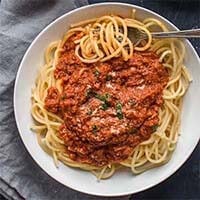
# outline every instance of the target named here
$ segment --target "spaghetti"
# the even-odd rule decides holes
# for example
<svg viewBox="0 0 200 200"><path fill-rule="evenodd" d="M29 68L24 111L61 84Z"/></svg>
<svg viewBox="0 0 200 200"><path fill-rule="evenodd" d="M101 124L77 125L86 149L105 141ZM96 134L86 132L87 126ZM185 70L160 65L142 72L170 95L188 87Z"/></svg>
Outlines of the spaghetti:
<svg viewBox="0 0 200 200"><path fill-rule="evenodd" d="M100 179L111 177L118 168L123 166L131 169L134 174L139 174L151 168L159 166L169 161L178 141L182 100L191 80L189 73L183 63L185 52L185 48L182 42L176 39L161 39L153 40L150 32L152 27L157 27L163 31L168 31L164 24L157 20L152 18L148 18L141 22L135 19L123 18L116 16L104 16L102 17L84 21L73 25L62 40L51 43L48 47L45 53L45 65L41 67L40 73L36 80L35 87L32 91L32 105L31 112L33 117L36 122L32 128L37 134L38 143L48 154L52 155L57 167L59 160L68 166L75 167L90 171L96 175ZM64 46L69 40L74 35L74 52L76 56L82 63L89 64L100 62L101 63L117 58L122 58L125 62L132 58L134 52L144 52L147 50L155 53L159 56L159 60L166 69L169 75L169 80L163 92L163 103L159 110L159 125L150 138L138 144L131 152L127 159L122 160L118 163L107 163L106 165L98 166L73 160L67 151L65 141L59 136L60 126L64 123L63 118L54 112L50 112L45 106L45 102L51 87L57 88L57 93L62 93L63 88L61 79L55 78L55 72L61 56L64 51ZM136 44L133 44L128 37L128 29L131 27L141 30L146 33L147 39ZM53 109L57 109L55 106ZM52 95L55 96L54 92Z"/></svg>

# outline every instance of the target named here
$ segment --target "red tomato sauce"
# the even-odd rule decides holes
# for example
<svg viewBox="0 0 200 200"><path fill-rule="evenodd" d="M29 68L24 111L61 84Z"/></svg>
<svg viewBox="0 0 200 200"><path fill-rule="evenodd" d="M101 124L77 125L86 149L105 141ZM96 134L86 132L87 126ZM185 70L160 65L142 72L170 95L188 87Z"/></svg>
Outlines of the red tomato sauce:
<svg viewBox="0 0 200 200"><path fill-rule="evenodd" d="M96 166L102 166L113 163L118 163L128 158L138 144L148 139L156 129L159 123L158 112L163 103L162 93L168 81L169 77L168 73L159 60L158 56L152 52L134 52L133 57L126 62L120 58L115 58L103 63L99 62L91 64L82 63L76 56L74 52L75 46L73 42L77 36L73 36L67 41L64 47L64 51L60 57L55 72L55 78L62 80L63 90L61 94L56 88L52 87L48 89L48 94L45 100L45 109L60 116L64 121L59 130L59 137L64 140L66 147L66 151L72 160Z"/></svg>

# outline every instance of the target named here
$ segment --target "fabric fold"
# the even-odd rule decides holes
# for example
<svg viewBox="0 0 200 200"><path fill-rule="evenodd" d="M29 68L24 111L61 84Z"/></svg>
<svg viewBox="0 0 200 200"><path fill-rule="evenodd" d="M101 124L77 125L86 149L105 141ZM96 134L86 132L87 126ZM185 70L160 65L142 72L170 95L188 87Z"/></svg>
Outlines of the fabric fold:
<svg viewBox="0 0 200 200"><path fill-rule="evenodd" d="M23 199L40 199L44 200L55 199L67 199L71 200L86 199L110 199L108 198L100 198L83 194L65 187L51 178L35 163L26 150L19 135L15 121L13 109L13 99L14 83L17 71L21 60L26 50L31 42L44 27L58 17L67 12L78 7L88 4L87 0L72 0L68 1L62 0L8 0L2 0L0 3L0 71L0 193L8 199L20 200Z"/></svg>

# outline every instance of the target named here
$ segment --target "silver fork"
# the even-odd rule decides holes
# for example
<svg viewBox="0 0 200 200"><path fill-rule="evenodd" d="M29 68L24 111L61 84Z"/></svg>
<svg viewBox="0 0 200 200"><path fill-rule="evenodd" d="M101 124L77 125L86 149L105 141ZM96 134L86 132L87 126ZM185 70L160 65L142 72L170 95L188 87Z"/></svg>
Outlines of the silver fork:
<svg viewBox="0 0 200 200"><path fill-rule="evenodd" d="M151 33L153 38L200 38L200 29L193 29L189 30L176 31L164 32L153 32ZM148 39L147 38L147 36L145 32L141 31L138 29L133 28L129 28L128 31L128 36L130 39L134 44L138 43L142 40Z"/></svg>

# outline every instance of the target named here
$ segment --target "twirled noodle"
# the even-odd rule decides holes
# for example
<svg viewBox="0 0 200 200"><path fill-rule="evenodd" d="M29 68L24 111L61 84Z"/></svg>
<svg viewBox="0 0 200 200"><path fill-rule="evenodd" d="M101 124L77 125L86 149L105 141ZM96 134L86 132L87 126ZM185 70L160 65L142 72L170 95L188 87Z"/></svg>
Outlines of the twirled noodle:
<svg viewBox="0 0 200 200"><path fill-rule="evenodd" d="M68 38L68 33L71 36L72 33L80 32L84 35L82 38L75 41L76 45L77 44L75 52L78 57L82 62L87 63L93 63L99 61L103 62L108 60L114 57L122 57L126 62L132 55L134 49L138 51L142 51L147 50L150 46L152 42L152 37L149 31L145 26L145 24L133 19L124 19L120 17L116 16L105 16L85 21L81 23L73 24L70 32L68 32L64 38ZM139 43L135 46L128 37L128 29L132 28L137 29L146 33L147 37L147 43L143 46Z"/></svg>
<svg viewBox="0 0 200 200"><path fill-rule="evenodd" d="M151 168L159 166L169 161L176 146L179 133L182 99L189 85L191 78L186 68L183 63L185 52L184 44L179 39L159 39L153 40L150 31L152 26L158 28L163 31L168 31L167 27L159 20L152 18L147 18L142 22L135 19L123 18L116 16L104 16L73 24L71 29L67 32L62 41L55 41L49 45L45 53L45 64L41 68L39 75L36 80L35 86L32 92L32 104L31 113L36 123L32 128L36 132L39 145L49 154L53 156L56 166L58 166L58 160L69 166L91 171L98 177L98 179L111 177L117 169L121 166L129 167L133 173L137 174L145 171ZM66 152L64 142L58 136L58 130L63 121L56 115L48 112L44 107L44 100L46 96L48 87L55 86L61 91L62 89L60 81L55 79L53 73L60 54L63 50L62 48L65 43L71 36L80 31L83 35L81 39L74 41L76 45L75 54L82 62L89 63L93 63L99 61L103 62L115 57L123 57L124 60L128 60L132 55L134 50L141 51L150 50L155 52L159 55L160 60L167 69L170 75L170 79L164 91L163 97L164 103L159 112L160 123L157 131L153 133L149 139L138 145L128 159L118 164L111 164L102 168L76 162L70 159ZM128 28L135 28L145 32L147 35L147 40L144 46L140 43L135 46L128 37Z"/></svg>

